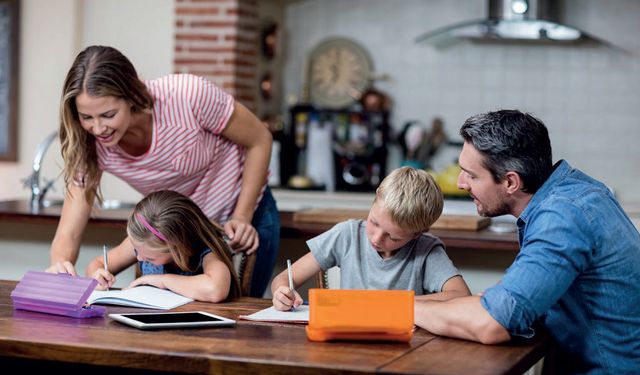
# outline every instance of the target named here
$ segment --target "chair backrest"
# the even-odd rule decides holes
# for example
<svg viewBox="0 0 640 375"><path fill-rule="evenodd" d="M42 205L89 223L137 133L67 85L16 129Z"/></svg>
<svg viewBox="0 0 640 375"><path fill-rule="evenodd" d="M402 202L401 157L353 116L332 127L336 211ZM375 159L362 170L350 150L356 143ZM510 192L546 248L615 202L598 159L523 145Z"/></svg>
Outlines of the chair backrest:
<svg viewBox="0 0 640 375"><path fill-rule="evenodd" d="M242 296L250 296L252 275L255 267L256 257L256 251L248 256L245 251L239 253L235 253L233 257L234 265L239 279L241 291Z"/></svg>
<svg viewBox="0 0 640 375"><path fill-rule="evenodd" d="M333 267L325 271L320 271L316 276L316 287L324 289L339 289L340 283L340 267ZM334 284L334 287L329 286Z"/></svg>

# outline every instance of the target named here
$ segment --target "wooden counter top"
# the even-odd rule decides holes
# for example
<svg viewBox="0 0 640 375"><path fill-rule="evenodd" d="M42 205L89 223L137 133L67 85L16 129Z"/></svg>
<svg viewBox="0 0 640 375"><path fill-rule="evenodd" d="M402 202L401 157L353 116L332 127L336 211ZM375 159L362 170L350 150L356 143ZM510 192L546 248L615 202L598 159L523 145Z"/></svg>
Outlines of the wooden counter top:
<svg viewBox="0 0 640 375"><path fill-rule="evenodd" d="M434 229L430 232L442 239L448 249L498 250L505 251L518 251L519 247L516 233L495 233L485 229L477 231L471 231ZM61 207L45 207L32 210L28 201L23 200L0 202L0 220L4 221L48 224L57 225L61 211ZM293 221L294 212L283 210L280 214L281 222L281 234L283 238L309 239L329 229L334 224L320 223L310 223ZM111 209L109 210L96 210L90 220L90 225L124 229L130 210L126 209Z"/></svg>

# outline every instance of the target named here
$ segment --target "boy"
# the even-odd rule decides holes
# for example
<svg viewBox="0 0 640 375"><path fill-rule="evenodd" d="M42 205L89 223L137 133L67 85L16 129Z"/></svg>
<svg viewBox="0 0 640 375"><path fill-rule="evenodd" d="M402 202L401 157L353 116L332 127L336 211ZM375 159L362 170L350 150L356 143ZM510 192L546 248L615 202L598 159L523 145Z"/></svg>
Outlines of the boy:
<svg viewBox="0 0 640 375"><path fill-rule="evenodd" d="M294 289L322 270L339 265L341 274L340 289L381 289L414 290L418 299L447 300L451 298L471 295L468 287L446 254L443 243L435 237L425 233L441 214L443 206L442 193L433 179L426 171L407 167L403 167L395 170L384 179L378 189L367 220L349 220L336 224L332 229L306 242L311 251L292 265ZM304 303L299 294L289 289L286 269L273 279L271 286L274 307L278 310L285 311Z"/></svg>

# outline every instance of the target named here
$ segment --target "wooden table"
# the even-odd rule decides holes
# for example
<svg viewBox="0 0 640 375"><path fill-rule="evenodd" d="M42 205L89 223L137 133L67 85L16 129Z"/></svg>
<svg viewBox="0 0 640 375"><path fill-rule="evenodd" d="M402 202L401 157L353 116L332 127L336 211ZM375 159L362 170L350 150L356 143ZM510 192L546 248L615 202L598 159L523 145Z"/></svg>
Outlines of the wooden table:
<svg viewBox="0 0 640 375"><path fill-rule="evenodd" d="M16 285L16 281L0 281L0 364L4 369L9 365L19 366L20 372L43 371L54 373L114 374L152 372L230 374L355 374L376 373L399 374L522 374L547 353L550 347L550 339L545 334L529 342L490 346L460 340L438 337L418 328L410 343L333 342L323 343L307 341L304 325L255 322L239 320L235 327L150 331L143 331L120 324L108 318L77 319L12 309L10 293ZM233 302L222 304L194 302L175 309L176 311L197 310L207 311L234 319L271 305L271 301L252 298L242 298ZM109 312L129 312L142 310L123 307L109 306Z"/></svg>

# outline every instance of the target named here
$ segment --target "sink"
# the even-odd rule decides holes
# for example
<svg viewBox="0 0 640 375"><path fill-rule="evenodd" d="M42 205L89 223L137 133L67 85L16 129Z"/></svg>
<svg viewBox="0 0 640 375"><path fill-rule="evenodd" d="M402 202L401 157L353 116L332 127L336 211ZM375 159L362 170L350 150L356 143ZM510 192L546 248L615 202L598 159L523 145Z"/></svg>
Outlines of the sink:
<svg viewBox="0 0 640 375"><path fill-rule="evenodd" d="M104 200L99 207L104 210L130 210L135 207L136 203L130 202L125 202L118 200ZM47 208L52 207L61 207L64 202L62 199L53 199L49 200L42 200L42 206Z"/></svg>

